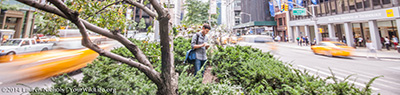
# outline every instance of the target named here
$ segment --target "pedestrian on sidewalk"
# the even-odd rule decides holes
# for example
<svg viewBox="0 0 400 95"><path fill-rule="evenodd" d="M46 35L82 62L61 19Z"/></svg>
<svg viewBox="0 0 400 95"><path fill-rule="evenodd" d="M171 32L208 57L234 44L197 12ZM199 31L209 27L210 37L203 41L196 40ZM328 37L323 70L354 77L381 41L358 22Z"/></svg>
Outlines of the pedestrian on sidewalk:
<svg viewBox="0 0 400 95"><path fill-rule="evenodd" d="M358 38L358 43L360 47L364 46L362 45L363 39L360 35Z"/></svg>
<svg viewBox="0 0 400 95"><path fill-rule="evenodd" d="M394 35L392 37L392 42L394 45L395 50L397 50L397 46L399 42L398 38Z"/></svg>
<svg viewBox="0 0 400 95"><path fill-rule="evenodd" d="M385 41L385 43L384 43L387 49L387 50L391 50L389 49L390 45L390 41L387 35L384 39Z"/></svg>
<svg viewBox="0 0 400 95"><path fill-rule="evenodd" d="M380 40L381 40L382 48L386 47L385 46L384 42L385 44L385 41L383 37L381 37Z"/></svg>
<svg viewBox="0 0 400 95"><path fill-rule="evenodd" d="M346 43L346 37L344 35L343 37L342 40L343 38L342 42L345 43Z"/></svg>
<svg viewBox="0 0 400 95"><path fill-rule="evenodd" d="M301 38L297 37L296 40L298 43L299 46L300 44L300 40L299 39Z"/></svg>
<svg viewBox="0 0 400 95"><path fill-rule="evenodd" d="M377 54L377 52L375 46L373 45L371 40L367 39L367 41L366 46L368 50L367 51L367 58L369 58L369 54L371 53L375 55L375 57L374 55L375 59L378 59Z"/></svg>
<svg viewBox="0 0 400 95"><path fill-rule="evenodd" d="M303 36L301 36L299 40L299 43L301 47L303 44Z"/></svg>
<svg viewBox="0 0 400 95"><path fill-rule="evenodd" d="M306 35L305 38L306 46L308 46L309 42L308 37Z"/></svg>
<svg viewBox="0 0 400 95"><path fill-rule="evenodd" d="M281 37L278 35L276 38L279 43L281 41Z"/></svg>
<svg viewBox="0 0 400 95"><path fill-rule="evenodd" d="M197 33L193 37L191 41L191 48L195 50L196 58L194 62L195 72L194 76L195 75L196 77L197 72L200 71L201 68L206 68L206 63L205 63L207 60L206 51L210 45L206 42L208 42L208 37L207 39L206 35L211 29L211 28L208 24L204 24L201 31ZM204 73L205 70L202 71L202 75L203 77Z"/></svg>
<svg viewBox="0 0 400 95"><path fill-rule="evenodd" d="M305 46L306 42L306 38L302 36L302 45Z"/></svg>

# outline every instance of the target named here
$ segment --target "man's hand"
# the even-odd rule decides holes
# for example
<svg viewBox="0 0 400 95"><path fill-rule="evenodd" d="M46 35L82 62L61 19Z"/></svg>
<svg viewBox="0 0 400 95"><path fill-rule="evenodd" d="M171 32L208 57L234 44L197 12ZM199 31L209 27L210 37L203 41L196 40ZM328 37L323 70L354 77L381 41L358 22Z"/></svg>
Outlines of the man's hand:
<svg viewBox="0 0 400 95"><path fill-rule="evenodd" d="M205 48L208 49L210 45L211 44L205 43L204 44Z"/></svg>

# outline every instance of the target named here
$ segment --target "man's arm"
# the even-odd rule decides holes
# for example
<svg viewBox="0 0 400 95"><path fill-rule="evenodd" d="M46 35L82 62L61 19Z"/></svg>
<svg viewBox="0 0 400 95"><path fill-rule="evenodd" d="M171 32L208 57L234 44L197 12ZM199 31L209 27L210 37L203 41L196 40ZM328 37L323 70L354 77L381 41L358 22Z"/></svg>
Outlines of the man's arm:
<svg viewBox="0 0 400 95"><path fill-rule="evenodd" d="M205 46L205 44L196 45L197 35L196 33L192 38L191 42L191 46L193 50L194 49L200 48Z"/></svg>

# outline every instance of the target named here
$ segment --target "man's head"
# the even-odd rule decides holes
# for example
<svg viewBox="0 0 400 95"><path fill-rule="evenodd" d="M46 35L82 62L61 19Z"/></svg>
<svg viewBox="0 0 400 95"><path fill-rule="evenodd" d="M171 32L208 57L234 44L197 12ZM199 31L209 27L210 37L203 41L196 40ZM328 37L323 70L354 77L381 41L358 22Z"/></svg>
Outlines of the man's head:
<svg viewBox="0 0 400 95"><path fill-rule="evenodd" d="M206 35L209 31L210 29L211 31L211 27L207 24L204 24L202 28L203 32L202 30L203 35Z"/></svg>

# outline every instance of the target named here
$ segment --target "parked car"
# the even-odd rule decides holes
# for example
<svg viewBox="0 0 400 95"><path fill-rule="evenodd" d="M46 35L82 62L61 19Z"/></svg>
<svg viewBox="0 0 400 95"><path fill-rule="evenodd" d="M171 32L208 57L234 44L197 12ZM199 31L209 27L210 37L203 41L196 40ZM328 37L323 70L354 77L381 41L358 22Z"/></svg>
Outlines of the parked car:
<svg viewBox="0 0 400 95"><path fill-rule="evenodd" d="M5 41L0 47L0 56L7 55L12 55L26 53L42 51L48 50L53 48L53 44L37 44L35 40L36 39L30 39L25 38L21 39L10 39Z"/></svg>
<svg viewBox="0 0 400 95"><path fill-rule="evenodd" d="M241 35L241 40L242 38L244 42L257 43L262 43L273 42L273 38L271 36L265 35L243 35L242 37Z"/></svg>
<svg viewBox="0 0 400 95"><path fill-rule="evenodd" d="M155 39L154 35L155 37L154 33L137 33L136 36L135 34L133 38L137 40L140 40L146 42L154 42L155 41L154 37Z"/></svg>
<svg viewBox="0 0 400 95"><path fill-rule="evenodd" d="M321 42L315 45L311 46L312 51L316 54L320 54L330 56L350 56L352 52L355 49L352 47L350 47L345 44L341 42L328 41L325 41Z"/></svg>

